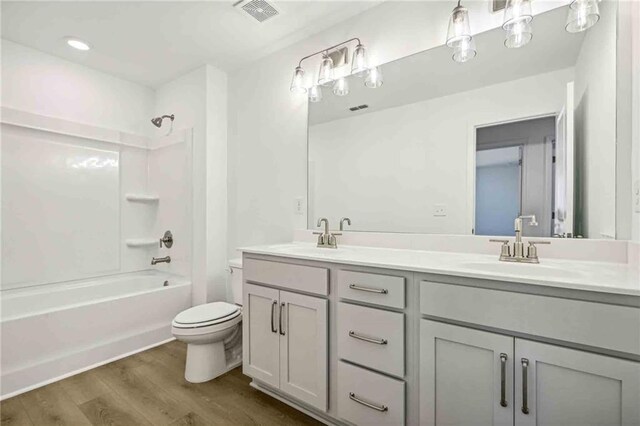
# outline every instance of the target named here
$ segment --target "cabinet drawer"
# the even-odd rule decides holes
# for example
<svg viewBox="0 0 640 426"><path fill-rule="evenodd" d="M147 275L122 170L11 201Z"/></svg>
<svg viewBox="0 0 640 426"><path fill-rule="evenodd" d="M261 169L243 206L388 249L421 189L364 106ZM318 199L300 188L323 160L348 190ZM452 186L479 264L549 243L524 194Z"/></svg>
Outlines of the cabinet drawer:
<svg viewBox="0 0 640 426"><path fill-rule="evenodd" d="M400 377L404 376L405 367L404 360L404 314L363 307L340 302L338 306L337 325L337 351L340 358L383 372Z"/></svg>
<svg viewBox="0 0 640 426"><path fill-rule="evenodd" d="M341 298L348 299L401 309L405 308L405 281L404 277L392 276L340 270L338 273L338 294Z"/></svg>
<svg viewBox="0 0 640 426"><path fill-rule="evenodd" d="M489 289L471 287L422 281L420 290L421 310L423 314L456 320L501 329L618 351L640 355L640 309L622 306Z"/></svg>
<svg viewBox="0 0 640 426"><path fill-rule="evenodd" d="M338 386L337 411L339 417L357 425L402 425L405 421L405 387L404 382L371 372L343 362L338 363Z"/></svg>
<svg viewBox="0 0 640 426"><path fill-rule="evenodd" d="M245 258L243 261L243 279L248 282L270 285L276 286L302 292L324 295L329 295L329 270L325 268L291 264L287 263Z"/></svg>

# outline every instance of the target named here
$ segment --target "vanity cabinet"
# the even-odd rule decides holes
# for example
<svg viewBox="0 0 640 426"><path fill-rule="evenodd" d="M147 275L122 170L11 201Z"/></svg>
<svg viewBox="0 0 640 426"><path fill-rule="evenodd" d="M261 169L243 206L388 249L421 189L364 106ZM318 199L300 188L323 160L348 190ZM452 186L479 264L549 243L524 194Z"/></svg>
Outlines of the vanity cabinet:
<svg viewBox="0 0 640 426"><path fill-rule="evenodd" d="M263 286L244 283L243 368L244 373L287 394L323 411L327 410L328 376L328 344L327 329L328 301L322 298L285 291Z"/></svg>
<svg viewBox="0 0 640 426"><path fill-rule="evenodd" d="M640 367L639 363L464 327L422 319L421 324L421 370L420 381L421 423L427 425L455 424L460 425L515 425L640 425Z"/></svg>

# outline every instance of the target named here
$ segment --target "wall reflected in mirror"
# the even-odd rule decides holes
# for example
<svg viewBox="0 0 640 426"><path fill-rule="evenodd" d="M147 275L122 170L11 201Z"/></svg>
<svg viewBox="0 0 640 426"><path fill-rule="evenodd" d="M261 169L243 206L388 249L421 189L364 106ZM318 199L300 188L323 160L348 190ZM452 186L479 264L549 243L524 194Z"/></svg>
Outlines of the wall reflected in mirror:
<svg viewBox="0 0 640 426"><path fill-rule="evenodd" d="M442 46L380 66L385 83L374 91L365 87L358 76L349 77L351 94L341 97L328 95L319 103L309 103L308 196L308 227L315 228L317 217L328 217L333 226L343 217L351 217L351 231L495 235L514 235L513 223L516 216L536 214L538 226L525 226L524 236L581 236L591 238L615 238L616 134L616 2L601 2L601 21L586 32L572 34L565 31L568 5L534 17L532 24L534 36L530 43L519 49L504 48L504 31L500 28L475 36L478 56L462 65L451 60L451 49Z"/></svg>

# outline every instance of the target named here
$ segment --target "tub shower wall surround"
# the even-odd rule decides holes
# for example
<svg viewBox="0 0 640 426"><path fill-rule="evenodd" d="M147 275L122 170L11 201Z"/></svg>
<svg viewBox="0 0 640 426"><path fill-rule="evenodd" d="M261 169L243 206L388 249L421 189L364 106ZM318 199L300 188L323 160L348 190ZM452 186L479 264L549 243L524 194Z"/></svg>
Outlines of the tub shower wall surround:
<svg viewBox="0 0 640 426"><path fill-rule="evenodd" d="M332 424L513 424L638 424L640 418L640 270L625 263L546 259L539 265L499 263L495 255L347 246L331 249L316 248L313 242L243 248L244 306L244 372L254 379L251 385L327 423Z"/></svg>
<svg viewBox="0 0 640 426"><path fill-rule="evenodd" d="M141 286L134 274L152 269L176 276L189 277L191 270L191 130L175 131L173 135L155 139L2 107L2 285L1 289L3 350L2 365L2 394L15 393L109 359L171 338L170 323L173 316L189 305L169 289L159 296L149 286L160 289L166 280L156 276L151 284ZM37 348L8 344L13 339L20 339L26 334L45 344ZM159 240L168 228L173 232L175 243L171 249L159 248ZM57 314L35 312L33 304L37 297L50 304L43 309ZM169 255L173 263L150 266L151 258ZM107 297L102 293L107 287L113 299L123 298L124 302L97 302ZM185 284L182 289L189 301L190 286ZM122 295L138 291L134 301ZM150 309L135 311L145 304L148 296ZM37 295L30 299L22 296L32 291ZM75 291L67 293L60 291L66 287ZM115 277L102 283L105 276ZM102 285L92 285L97 279Z"/></svg>

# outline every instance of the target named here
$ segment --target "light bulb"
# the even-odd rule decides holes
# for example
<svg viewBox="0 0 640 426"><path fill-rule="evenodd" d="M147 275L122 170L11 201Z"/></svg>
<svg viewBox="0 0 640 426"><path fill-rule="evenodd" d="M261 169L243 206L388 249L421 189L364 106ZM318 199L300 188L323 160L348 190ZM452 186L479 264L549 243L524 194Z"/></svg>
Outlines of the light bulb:
<svg viewBox="0 0 640 426"><path fill-rule="evenodd" d="M349 86L348 81L343 77L335 81L333 88L333 93L337 96L345 96L349 94Z"/></svg>
<svg viewBox="0 0 640 426"><path fill-rule="evenodd" d="M290 92L298 94L306 93L307 89L304 86L304 69L299 66L295 68L290 88Z"/></svg>
<svg viewBox="0 0 640 426"><path fill-rule="evenodd" d="M600 18L599 7L596 0L574 0L571 4L569 9L565 30L571 33L575 33L584 31L590 28L598 22Z"/></svg>
<svg viewBox="0 0 640 426"><path fill-rule="evenodd" d="M324 55L320 67L318 78L318 84L325 86L329 85L334 79L333 61L328 55Z"/></svg>
<svg viewBox="0 0 640 426"><path fill-rule="evenodd" d="M379 67L375 67L370 69L367 75L365 82L365 86L369 88L379 88L383 83L383 78L382 73Z"/></svg>
<svg viewBox="0 0 640 426"><path fill-rule="evenodd" d="M320 102L322 99L322 90L320 86L316 85L315 85L310 88L308 93L309 101L315 103Z"/></svg>
<svg viewBox="0 0 640 426"><path fill-rule="evenodd" d="M358 44L355 49L353 55L352 62L352 66L351 73L359 77L365 76L368 70L368 67L366 55L366 49L362 44Z"/></svg>

